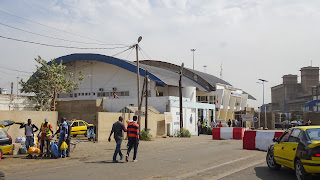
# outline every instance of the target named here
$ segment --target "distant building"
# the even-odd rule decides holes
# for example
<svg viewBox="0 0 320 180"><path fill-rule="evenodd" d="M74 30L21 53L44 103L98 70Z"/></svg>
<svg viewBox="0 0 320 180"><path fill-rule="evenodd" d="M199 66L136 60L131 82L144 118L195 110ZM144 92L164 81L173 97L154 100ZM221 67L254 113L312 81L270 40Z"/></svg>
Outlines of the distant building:
<svg viewBox="0 0 320 180"><path fill-rule="evenodd" d="M128 61L108 56L97 54L72 54L56 58L56 61L61 61L67 66L66 70L74 73L74 81L78 76L77 72L81 71L85 76L83 81L78 89L69 93L62 93L57 95L59 100L82 100L103 99L103 107L110 112L118 112L128 106L133 106L137 107L137 67L135 62ZM234 119L234 111L244 110L247 105L247 99L256 99L239 88L236 88L227 82L212 75L186 68L183 71L182 81L183 111L184 127L190 130L191 133L197 133L196 122L198 118L209 123L210 125L210 121L216 119ZM141 92L143 85L144 77L147 69L149 76L148 94L149 96L148 105L153 107L161 113L167 112L171 112L173 121L170 126L171 130L179 129L179 76L180 66L166 62L160 61L146 60L140 62L140 74Z"/></svg>
<svg viewBox="0 0 320 180"><path fill-rule="evenodd" d="M298 83L298 76L290 74L283 76L283 83L277 86L271 87L271 102L268 106L268 111L275 111L283 113L288 113L294 111L299 111L303 110L303 107L305 103L312 100L315 95L315 87L319 86L319 67L312 67L308 66L310 67L305 67L301 68L301 83Z"/></svg>

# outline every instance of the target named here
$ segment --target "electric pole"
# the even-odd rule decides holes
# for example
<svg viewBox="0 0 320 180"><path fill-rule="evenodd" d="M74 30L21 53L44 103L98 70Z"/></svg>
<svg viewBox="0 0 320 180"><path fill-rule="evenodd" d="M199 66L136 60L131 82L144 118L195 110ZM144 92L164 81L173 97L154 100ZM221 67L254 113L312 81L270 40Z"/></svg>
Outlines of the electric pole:
<svg viewBox="0 0 320 180"><path fill-rule="evenodd" d="M141 35L138 39L138 43L135 45L136 49L136 55L137 71L137 87L138 103L138 117L139 131L140 133L140 128L141 112L140 97L140 79L139 64L138 53L138 49L139 45L138 44L142 39Z"/></svg>
<svg viewBox="0 0 320 180"><path fill-rule="evenodd" d="M182 98L182 80L183 70L184 64L183 62L180 68L180 72L179 87L179 95L180 111L180 131L183 127L183 113Z"/></svg>
<svg viewBox="0 0 320 180"><path fill-rule="evenodd" d="M146 72L145 79L145 131L147 131L148 127L148 72L146 69L145 74Z"/></svg>
<svg viewBox="0 0 320 180"><path fill-rule="evenodd" d="M193 71L194 69L194 51L195 53L196 49L191 49L191 50L193 53Z"/></svg>

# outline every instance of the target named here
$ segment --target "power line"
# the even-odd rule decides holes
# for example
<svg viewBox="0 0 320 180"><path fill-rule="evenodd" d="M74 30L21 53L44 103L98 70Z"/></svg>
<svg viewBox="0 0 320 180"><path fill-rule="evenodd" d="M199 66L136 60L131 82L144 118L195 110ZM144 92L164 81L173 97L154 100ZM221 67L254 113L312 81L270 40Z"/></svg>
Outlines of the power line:
<svg viewBox="0 0 320 180"><path fill-rule="evenodd" d="M131 49L135 47L134 46L130 46L129 48L122 51L111 56L112 57L114 57L122 53L126 52L126 51Z"/></svg>
<svg viewBox="0 0 320 180"><path fill-rule="evenodd" d="M52 47L64 48L75 49L114 49L125 48L128 46L118 47L102 48L93 48L77 47L69 46L55 45L42 43L31 41L24 40L13 38L2 36L0 34L0 38L16 41L23 42L27 43L40 45Z"/></svg>
<svg viewBox="0 0 320 180"><path fill-rule="evenodd" d="M0 10L0 12L8 15L13 16L17 18L23 19L23 20L31 22L42 26L56 30L62 32L67 33L72 35L81 37L87 39L99 42L105 43L105 42L91 38L84 36L74 33L63 30L53 27L47 25L34 21L18 16L4 11L2 10ZM108 44L111 45L125 45L123 44Z"/></svg>
<svg viewBox="0 0 320 180"><path fill-rule="evenodd" d="M5 24L0 22L0 26L1 25L14 29L22 31L28 33L35 35L44 37L58 40L69 42L78 43L87 44L102 45L113 45L111 44L97 43L93 43L78 41L69 40L55 37L50 36L42 34L36 33L26 30L16 27Z"/></svg>
<svg viewBox="0 0 320 180"><path fill-rule="evenodd" d="M24 73L31 73L33 72L22 71L10 68L6 66L0 65L0 68L6 69L7 70L19 72Z"/></svg>

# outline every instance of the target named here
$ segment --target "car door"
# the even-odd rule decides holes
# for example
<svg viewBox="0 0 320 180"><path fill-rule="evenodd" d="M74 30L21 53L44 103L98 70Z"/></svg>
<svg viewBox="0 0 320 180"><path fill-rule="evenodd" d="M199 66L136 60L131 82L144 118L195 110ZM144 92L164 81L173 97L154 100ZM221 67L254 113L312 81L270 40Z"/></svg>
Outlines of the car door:
<svg viewBox="0 0 320 180"><path fill-rule="evenodd" d="M301 130L299 129L294 129L291 134L288 140L288 142L285 142L284 149L284 155L283 157L285 161L284 165L288 167L293 169L294 167L294 158L295 160L297 150L300 140L299 135L300 137Z"/></svg>
<svg viewBox="0 0 320 180"><path fill-rule="evenodd" d="M286 141L287 143L291 134L292 130L289 130L287 131L280 137L279 142L277 142L275 143L273 153L274 151L274 158L277 163L283 165L285 165L286 161L285 163L284 155L285 157L284 153L284 149L286 144Z"/></svg>
<svg viewBox="0 0 320 180"><path fill-rule="evenodd" d="M87 126L86 125L83 121L79 121L79 134L85 134L87 130Z"/></svg>
<svg viewBox="0 0 320 180"><path fill-rule="evenodd" d="M71 133L72 135L79 134L79 130L78 121L74 121L71 126Z"/></svg>

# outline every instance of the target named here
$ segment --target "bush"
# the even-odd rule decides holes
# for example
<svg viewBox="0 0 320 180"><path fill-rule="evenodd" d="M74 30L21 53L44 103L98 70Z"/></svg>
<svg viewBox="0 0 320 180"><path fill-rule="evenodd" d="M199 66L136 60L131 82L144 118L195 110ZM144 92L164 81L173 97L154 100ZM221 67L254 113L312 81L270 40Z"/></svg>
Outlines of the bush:
<svg viewBox="0 0 320 180"><path fill-rule="evenodd" d="M142 130L140 133L140 140L147 141L151 141L151 137L152 137L149 133L148 131Z"/></svg>
<svg viewBox="0 0 320 180"><path fill-rule="evenodd" d="M177 137L186 137L190 138L191 137L191 133L189 132L190 131L184 128L181 128L180 131L177 131Z"/></svg>
<svg viewBox="0 0 320 180"><path fill-rule="evenodd" d="M207 133L208 135L212 135L212 128L208 127L207 129Z"/></svg>

